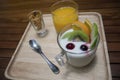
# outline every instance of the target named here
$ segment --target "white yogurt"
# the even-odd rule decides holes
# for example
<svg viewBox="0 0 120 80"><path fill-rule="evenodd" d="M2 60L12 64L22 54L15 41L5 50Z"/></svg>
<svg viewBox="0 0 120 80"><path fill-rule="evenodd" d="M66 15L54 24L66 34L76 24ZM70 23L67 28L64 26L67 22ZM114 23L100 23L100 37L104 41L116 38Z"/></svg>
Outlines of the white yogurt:
<svg viewBox="0 0 120 80"><path fill-rule="evenodd" d="M67 58L67 62L73 66L77 67L81 67L86 65L92 61L95 55L96 54L94 54L96 50L91 50L90 52L90 43L85 42L81 41L78 42L70 41L66 38L65 39L61 38L68 32L72 31L73 30L69 30L67 31L61 35L61 36L58 41L59 41L59 45L62 47L65 52L66 58ZM67 49L66 46L68 43L72 43L76 46L72 49ZM87 51L84 51L80 49L80 46L84 44L85 45L87 45L88 49Z"/></svg>
<svg viewBox="0 0 120 80"><path fill-rule="evenodd" d="M83 41L79 42L69 41L66 39L61 39L60 42L61 47L66 51L73 53L77 53L82 54L80 53L87 52L80 49L81 44L82 45L85 45L89 48L89 45L91 45L85 42L81 42ZM71 50L72 49L68 49L67 50L66 45L70 43L73 43L75 46L75 48ZM86 51L91 50L89 49Z"/></svg>
<svg viewBox="0 0 120 80"><path fill-rule="evenodd" d="M77 53L82 54L80 53L87 52L85 51L81 50L80 47L81 45L85 45L89 48L88 49L87 51L89 51L90 49L90 43L85 42L81 41L77 42L78 41L69 41L67 38L63 39L62 37L67 33L73 31L72 29L71 29L67 31L61 35L61 38L59 38L59 42L61 47L66 51L73 53ZM75 46L75 48L71 50L66 48L66 45L70 43L73 43Z"/></svg>

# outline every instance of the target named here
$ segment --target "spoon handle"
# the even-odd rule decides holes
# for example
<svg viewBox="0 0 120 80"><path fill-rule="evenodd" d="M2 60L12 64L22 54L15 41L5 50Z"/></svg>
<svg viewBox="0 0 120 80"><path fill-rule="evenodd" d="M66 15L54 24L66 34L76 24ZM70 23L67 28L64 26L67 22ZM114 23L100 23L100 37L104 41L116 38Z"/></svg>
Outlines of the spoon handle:
<svg viewBox="0 0 120 80"><path fill-rule="evenodd" d="M42 51L41 50L40 54L47 63L52 71L56 74L58 74L60 71L58 67L54 64L46 57Z"/></svg>

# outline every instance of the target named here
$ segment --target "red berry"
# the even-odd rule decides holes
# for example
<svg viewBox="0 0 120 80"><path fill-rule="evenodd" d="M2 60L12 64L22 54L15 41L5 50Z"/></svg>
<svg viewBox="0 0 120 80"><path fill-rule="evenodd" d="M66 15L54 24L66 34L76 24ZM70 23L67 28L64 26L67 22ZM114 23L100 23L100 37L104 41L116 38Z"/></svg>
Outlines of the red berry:
<svg viewBox="0 0 120 80"><path fill-rule="evenodd" d="M66 46L66 48L71 50L74 49L75 45L72 43L68 43Z"/></svg>

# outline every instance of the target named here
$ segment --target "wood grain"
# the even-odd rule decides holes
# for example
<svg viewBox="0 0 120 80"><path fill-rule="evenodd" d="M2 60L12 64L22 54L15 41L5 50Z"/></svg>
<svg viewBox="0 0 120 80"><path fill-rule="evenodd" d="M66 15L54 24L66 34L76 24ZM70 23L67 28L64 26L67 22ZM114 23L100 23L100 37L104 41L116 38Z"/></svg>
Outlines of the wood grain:
<svg viewBox="0 0 120 80"><path fill-rule="evenodd" d="M6 67L21 37L26 27L28 22L27 17L26 17L29 12L36 9L43 11L43 13L50 13L49 6L53 3L58 0L55 0L18 0L0 0L0 80L7 80L4 76L3 74ZM112 74L113 80L120 80L120 59L120 30L120 0L75 0L79 5L79 11L82 12L87 12L92 11L98 12L102 14L104 26L105 28L106 38L108 43L108 47L110 58Z"/></svg>

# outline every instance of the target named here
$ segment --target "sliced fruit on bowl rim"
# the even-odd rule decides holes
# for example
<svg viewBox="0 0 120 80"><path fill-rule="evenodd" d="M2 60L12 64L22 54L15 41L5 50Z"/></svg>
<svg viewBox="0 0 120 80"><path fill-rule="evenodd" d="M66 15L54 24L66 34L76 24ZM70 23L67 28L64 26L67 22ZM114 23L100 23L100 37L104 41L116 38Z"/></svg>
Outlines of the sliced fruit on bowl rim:
<svg viewBox="0 0 120 80"><path fill-rule="evenodd" d="M83 22L79 21L75 21L73 24L78 26L78 28L79 26L81 30L85 32L89 37L90 33L90 30L89 29Z"/></svg>
<svg viewBox="0 0 120 80"><path fill-rule="evenodd" d="M93 49L96 45L98 43L99 39L98 27L96 23L93 23L92 27L91 38L91 43L90 48Z"/></svg>
<svg viewBox="0 0 120 80"><path fill-rule="evenodd" d="M84 23L89 29L91 33L92 27L92 23L86 18L84 22Z"/></svg>
<svg viewBox="0 0 120 80"><path fill-rule="evenodd" d="M74 30L74 31L66 33L62 38L65 39L63 38L68 38L69 41L74 39L76 37L81 37L83 41L88 42L89 42L89 36L81 30Z"/></svg>

